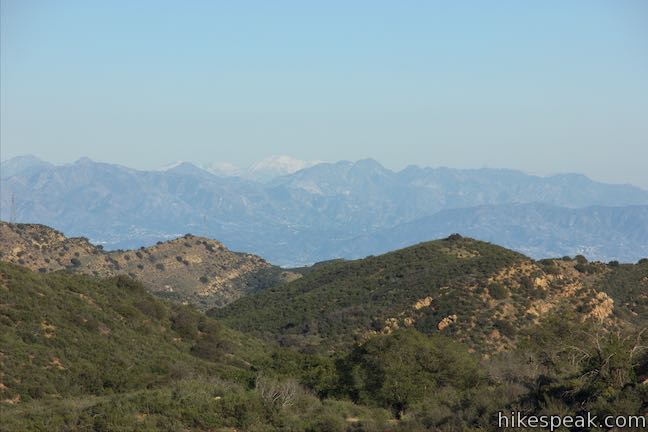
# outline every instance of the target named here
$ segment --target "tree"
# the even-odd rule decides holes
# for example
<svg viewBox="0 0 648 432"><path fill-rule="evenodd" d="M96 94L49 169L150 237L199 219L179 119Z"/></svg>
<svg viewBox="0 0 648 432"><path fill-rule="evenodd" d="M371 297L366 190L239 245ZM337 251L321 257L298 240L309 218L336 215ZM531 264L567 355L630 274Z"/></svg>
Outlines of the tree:
<svg viewBox="0 0 648 432"><path fill-rule="evenodd" d="M367 403L377 403L392 410L395 416L399 417L408 406L423 399L442 387L453 386L463 390L469 388L479 381L477 362L462 346L443 336L438 335L429 337L413 329L399 330L388 336L378 336L371 339L353 351L346 360L340 364L339 370L343 383L356 401Z"/></svg>

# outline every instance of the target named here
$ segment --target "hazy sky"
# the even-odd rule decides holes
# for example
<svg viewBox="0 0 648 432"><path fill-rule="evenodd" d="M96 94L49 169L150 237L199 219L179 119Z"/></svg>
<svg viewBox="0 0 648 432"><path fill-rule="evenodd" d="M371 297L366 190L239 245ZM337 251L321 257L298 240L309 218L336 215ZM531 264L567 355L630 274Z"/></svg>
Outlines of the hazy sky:
<svg viewBox="0 0 648 432"><path fill-rule="evenodd" d="M509 167L533 173L581 172L603 181L626 182L648 187L648 1L631 1L369 1L65 1L1 0L1 159L29 153L53 162L69 162L82 156L142 168L157 167L178 159L202 162L229 161L243 166L272 154L287 154L303 159L334 160L373 157L394 170L410 164L458 167Z"/></svg>

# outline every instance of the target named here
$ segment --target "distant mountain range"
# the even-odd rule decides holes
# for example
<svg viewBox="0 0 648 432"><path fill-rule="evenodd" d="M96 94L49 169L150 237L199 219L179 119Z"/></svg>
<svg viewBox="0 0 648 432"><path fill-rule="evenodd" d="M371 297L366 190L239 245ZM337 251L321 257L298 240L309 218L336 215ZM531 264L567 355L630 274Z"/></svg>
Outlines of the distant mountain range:
<svg viewBox="0 0 648 432"><path fill-rule="evenodd" d="M15 221L47 224L72 236L86 236L108 248L133 248L190 233L219 239L231 249L248 251L262 256L279 265L300 265L339 257L354 258L375 254L457 232L500 244L536 258L567 255L585 254L591 259L633 262L648 255L648 191L633 186L598 183L578 174L538 177L511 170L489 169L467 170L410 166L399 172L390 171L372 159L354 162L312 163L279 156L254 165L258 176L244 175L233 167L204 169L186 162L176 164L163 170L145 171L83 159L71 164L56 166L32 157L19 157L2 162L0 218L10 220L14 205Z"/></svg>

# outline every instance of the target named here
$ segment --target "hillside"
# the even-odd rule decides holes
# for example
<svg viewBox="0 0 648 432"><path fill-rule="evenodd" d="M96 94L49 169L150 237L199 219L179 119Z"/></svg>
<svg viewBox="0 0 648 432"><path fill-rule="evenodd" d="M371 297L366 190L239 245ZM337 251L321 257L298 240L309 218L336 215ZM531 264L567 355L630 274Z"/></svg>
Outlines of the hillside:
<svg viewBox="0 0 648 432"><path fill-rule="evenodd" d="M152 292L159 296L183 302L189 302L201 308L221 306L238 298L243 294L266 288L297 277L297 275L281 270L255 255L231 252L218 241L190 235L136 250L107 252L91 243L86 238L67 238L62 233L42 225L28 224L10 224L0 221L0 259L27 267L43 273L63 269L68 269L85 274L100 276L128 275L140 281Z"/></svg>
<svg viewBox="0 0 648 432"><path fill-rule="evenodd" d="M520 335L534 328L550 314L576 314L580 320L595 322L609 329L646 322L648 315L648 259L636 265L589 263L585 258L536 261L498 246L454 235L445 239L421 244L379 256L353 261L341 261L319 265L294 282L245 297L222 309L210 311L208 315L222 319L234 328L308 352L344 349L378 334L389 334L400 328L412 328L427 334L446 334L482 353L489 354L514 348L520 341Z"/></svg>
<svg viewBox="0 0 648 432"><path fill-rule="evenodd" d="M85 394L105 394L162 385L174 369L181 374L204 374L244 376L264 354L263 344L232 331L184 306L172 306L153 299L138 282L123 276L104 280L62 271L44 275L5 263L0 263L0 277L3 302L1 308L2 344L3 352L2 401L15 403L46 397L66 397Z"/></svg>
<svg viewBox="0 0 648 432"><path fill-rule="evenodd" d="M335 258L357 258L460 232L497 243L535 257L584 254L606 261L616 259L632 263L645 255L641 238L646 236L645 207L648 203L648 191L632 186L600 183L581 175L569 174L541 177L504 169L465 169L408 167L396 173L372 159L317 164L267 182L215 175L190 163L179 163L165 170L144 171L83 158L71 164L51 165L30 156L3 161L0 179L0 219L13 221L45 224L73 236L85 236L112 249L148 246L190 232L218 239L230 248L259 255L277 265L298 266ZM617 226L612 223L617 213L625 222ZM511 225L502 224L512 213ZM583 226L569 224L573 221L584 222Z"/></svg>
<svg viewBox="0 0 648 432"><path fill-rule="evenodd" d="M168 303L149 295L141 284L125 276L102 279L65 270L40 274L9 263L0 263L0 369L1 432L138 431L323 431L346 432L371 431L496 431L496 413L515 411L538 414L588 411L600 416L610 413L648 416L648 335L630 326L613 333L609 321L580 320L578 311L553 310L538 320L537 325L522 331L518 348L481 359L455 340L453 332L424 334L411 327L371 333L366 339L351 347L340 342L331 356L300 354L238 332L186 306ZM456 238L419 251L398 251L388 260L380 261L383 273L396 269L389 262L405 257L411 262L392 275L414 283L411 272L433 279L421 266L433 256L450 269L442 276L448 282L456 269L452 259L443 259L442 253L460 259L499 256L500 260L494 267L479 259L471 268L475 276L491 273L501 266L523 263L525 258L503 249L464 239ZM646 318L645 262L640 266L619 266L619 272L606 272L610 295L625 305L628 315ZM305 273L322 282L321 271L344 282L353 274L357 283L370 273L337 261L323 264ZM330 313L339 307L340 295L318 305ZM579 258L577 271L593 274L597 268ZM337 338L353 337L353 329L338 328ZM413 307L421 311L434 306L426 298ZM330 267L347 265L347 272L341 267L331 274Z"/></svg>
<svg viewBox="0 0 648 432"><path fill-rule="evenodd" d="M385 422L390 416L383 410L355 405L348 402L320 400L306 391L297 381L302 379L300 368L316 368L321 361L286 352L234 331L186 306L174 305L158 300L146 292L142 285L125 276L104 279L62 271L45 274L35 273L19 266L0 262L0 349L0 409L2 413L0 431L139 431L274 430L318 430L317 424L325 422L345 423L345 418L352 416L359 423Z"/></svg>

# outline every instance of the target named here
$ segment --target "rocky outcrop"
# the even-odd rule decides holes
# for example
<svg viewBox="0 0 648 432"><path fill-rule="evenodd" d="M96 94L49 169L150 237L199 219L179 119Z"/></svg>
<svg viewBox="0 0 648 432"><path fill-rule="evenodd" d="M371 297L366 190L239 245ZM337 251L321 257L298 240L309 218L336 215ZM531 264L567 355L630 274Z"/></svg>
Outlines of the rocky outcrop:
<svg viewBox="0 0 648 432"><path fill-rule="evenodd" d="M444 318L437 324L437 328L440 332L444 330L457 321L458 317L455 313Z"/></svg>

